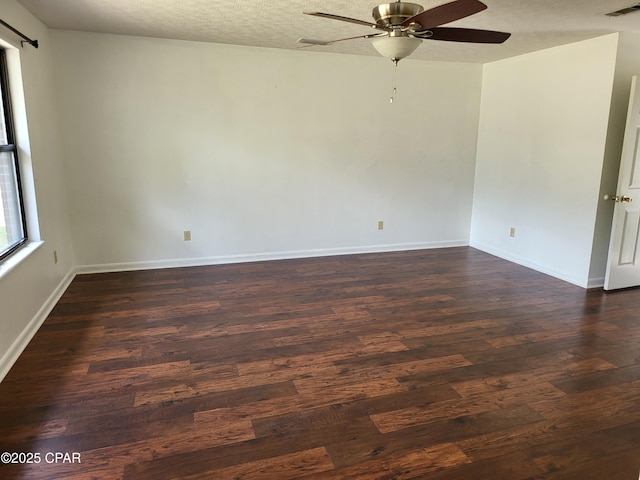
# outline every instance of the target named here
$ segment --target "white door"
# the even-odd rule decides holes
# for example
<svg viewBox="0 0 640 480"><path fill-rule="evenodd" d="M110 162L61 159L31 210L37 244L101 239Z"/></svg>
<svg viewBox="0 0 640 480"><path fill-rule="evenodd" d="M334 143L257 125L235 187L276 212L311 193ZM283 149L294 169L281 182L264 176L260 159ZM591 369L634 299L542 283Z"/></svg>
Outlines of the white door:
<svg viewBox="0 0 640 480"><path fill-rule="evenodd" d="M615 201L614 213L604 289L608 290L623 288L640 285L640 84L637 77L633 76L627 120L625 129L617 192L611 195L610 199Z"/></svg>

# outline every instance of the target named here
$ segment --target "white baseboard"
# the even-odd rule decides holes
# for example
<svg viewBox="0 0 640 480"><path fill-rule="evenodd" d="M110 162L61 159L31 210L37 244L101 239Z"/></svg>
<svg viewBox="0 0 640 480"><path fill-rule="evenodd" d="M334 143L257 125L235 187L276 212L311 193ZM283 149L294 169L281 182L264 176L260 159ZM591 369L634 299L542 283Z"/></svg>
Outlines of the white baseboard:
<svg viewBox="0 0 640 480"><path fill-rule="evenodd" d="M158 269L210 265L240 263L275 260L343 255L367 253L376 253L453 247L468 246L468 240L460 240L382 245L306 250L289 251L231 255L208 257L189 258L152 261L130 262L76 266L76 273L81 274Z"/></svg>
<svg viewBox="0 0 640 480"><path fill-rule="evenodd" d="M0 383L13 366L29 343L35 335L75 277L76 274L75 269L71 269L61 281L26 327L5 353L0 358Z"/></svg>
<svg viewBox="0 0 640 480"><path fill-rule="evenodd" d="M596 278L589 278L586 289L599 288L603 288L605 279L604 277L600 277Z"/></svg>
<svg viewBox="0 0 640 480"><path fill-rule="evenodd" d="M470 244L471 247L485 252L492 255L537 271L575 285L584 288L594 288L577 279L569 276L563 272L552 269L545 266L534 263L525 258L519 257L508 252L505 252L482 243L472 241Z"/></svg>

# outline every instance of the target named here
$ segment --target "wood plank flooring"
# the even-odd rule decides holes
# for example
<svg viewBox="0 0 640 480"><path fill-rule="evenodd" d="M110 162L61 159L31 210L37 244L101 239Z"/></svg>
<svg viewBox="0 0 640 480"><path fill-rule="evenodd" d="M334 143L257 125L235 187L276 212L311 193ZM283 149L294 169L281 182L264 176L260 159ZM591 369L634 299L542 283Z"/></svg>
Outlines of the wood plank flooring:
<svg viewBox="0 0 640 480"><path fill-rule="evenodd" d="M32 453L32 463L0 464L0 479L373 479L637 480L640 469L640 289L609 293L583 289L468 248L430 250L78 276L0 386L0 452Z"/></svg>

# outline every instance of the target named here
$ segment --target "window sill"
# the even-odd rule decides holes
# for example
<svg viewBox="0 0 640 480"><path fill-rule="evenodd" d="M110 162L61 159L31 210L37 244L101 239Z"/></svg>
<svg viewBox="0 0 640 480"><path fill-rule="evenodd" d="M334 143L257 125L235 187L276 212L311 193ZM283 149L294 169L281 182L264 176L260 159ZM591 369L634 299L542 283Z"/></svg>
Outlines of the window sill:
<svg viewBox="0 0 640 480"><path fill-rule="evenodd" d="M44 241L31 241L18 250L12 255L1 263L0 264L0 280L7 275L28 257L43 245Z"/></svg>

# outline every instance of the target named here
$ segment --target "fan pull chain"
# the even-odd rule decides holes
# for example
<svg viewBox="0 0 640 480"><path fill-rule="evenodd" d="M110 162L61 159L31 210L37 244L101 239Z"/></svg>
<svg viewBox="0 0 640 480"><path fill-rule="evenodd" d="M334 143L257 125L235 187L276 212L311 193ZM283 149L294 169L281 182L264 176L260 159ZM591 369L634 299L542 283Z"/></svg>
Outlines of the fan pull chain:
<svg viewBox="0 0 640 480"><path fill-rule="evenodd" d="M395 95L396 95L397 90L396 85L397 87L397 72L398 60L394 59L393 61L394 65L393 76L393 87L392 94L390 98L390 104L393 104Z"/></svg>

